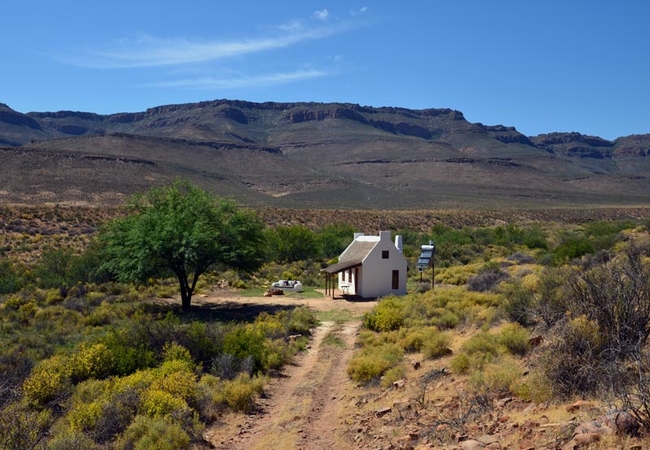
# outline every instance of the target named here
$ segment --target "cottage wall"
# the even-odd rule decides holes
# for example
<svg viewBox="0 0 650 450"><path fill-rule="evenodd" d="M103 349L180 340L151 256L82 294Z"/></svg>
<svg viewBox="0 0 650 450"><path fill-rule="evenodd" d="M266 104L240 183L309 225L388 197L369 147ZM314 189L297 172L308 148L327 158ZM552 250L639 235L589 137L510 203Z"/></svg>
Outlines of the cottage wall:
<svg viewBox="0 0 650 450"><path fill-rule="evenodd" d="M390 232L380 232L380 239L364 260L361 272L362 274L357 281L357 294L364 298L369 298L390 295L406 295L407 263L405 259L391 240ZM393 289L393 270L398 271L399 277L398 289ZM388 251L388 258L384 259L382 256L383 251Z"/></svg>

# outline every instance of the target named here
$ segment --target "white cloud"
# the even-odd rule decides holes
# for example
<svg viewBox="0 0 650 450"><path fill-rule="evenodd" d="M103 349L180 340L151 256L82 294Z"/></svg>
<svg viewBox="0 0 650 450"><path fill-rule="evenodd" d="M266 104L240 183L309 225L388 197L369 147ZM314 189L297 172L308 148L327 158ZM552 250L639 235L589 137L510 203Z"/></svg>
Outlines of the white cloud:
<svg viewBox="0 0 650 450"><path fill-rule="evenodd" d="M275 85L299 81L327 76L326 72L314 69L302 69L291 72L227 78L205 77L164 82L157 83L148 85L148 87L181 87L197 89L232 89L250 87Z"/></svg>
<svg viewBox="0 0 650 450"><path fill-rule="evenodd" d="M353 10L349 12L352 16L356 16L360 14L364 14L368 12L369 11L369 7L365 6L357 10Z"/></svg>
<svg viewBox="0 0 650 450"><path fill-rule="evenodd" d="M322 9L324 10L315 11L313 15L316 19L323 21L326 21L330 16L330 12L326 9Z"/></svg>
<svg viewBox="0 0 650 450"><path fill-rule="evenodd" d="M276 36L228 41L210 40L206 41L183 38L162 38L146 35L140 36L134 39L123 39L116 42L114 47L106 50L95 50L87 52L85 56L73 58L67 58L65 62L81 67L109 69L165 66L204 62L231 57L289 47L305 41L323 39L335 34L340 33L350 28L350 24L336 24L308 29L298 21L289 23L278 29L281 33Z"/></svg>

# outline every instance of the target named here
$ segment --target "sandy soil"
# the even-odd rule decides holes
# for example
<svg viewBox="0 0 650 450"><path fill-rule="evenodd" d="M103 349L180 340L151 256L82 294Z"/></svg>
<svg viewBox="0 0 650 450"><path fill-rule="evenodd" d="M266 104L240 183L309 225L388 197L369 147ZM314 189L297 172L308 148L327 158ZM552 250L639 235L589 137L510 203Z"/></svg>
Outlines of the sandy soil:
<svg viewBox="0 0 650 450"><path fill-rule="evenodd" d="M249 297L228 296L222 297L209 295L198 299L198 303L238 304L242 307L258 307L263 306L286 307L303 304L319 312L349 318L346 322L323 321L313 332L308 350L296 357L294 363L286 367L279 377L272 378L256 412L249 415L229 413L222 417L220 421L206 431L206 438L218 449L250 450L263 449L284 449L320 450L326 448L348 448L351 440L346 434L347 428L343 424L348 404L346 398L355 387L347 376L346 369L354 349L354 344L360 324L358 317L375 306L376 302L357 302L340 299L306 299L299 296ZM331 332L336 339L325 339Z"/></svg>

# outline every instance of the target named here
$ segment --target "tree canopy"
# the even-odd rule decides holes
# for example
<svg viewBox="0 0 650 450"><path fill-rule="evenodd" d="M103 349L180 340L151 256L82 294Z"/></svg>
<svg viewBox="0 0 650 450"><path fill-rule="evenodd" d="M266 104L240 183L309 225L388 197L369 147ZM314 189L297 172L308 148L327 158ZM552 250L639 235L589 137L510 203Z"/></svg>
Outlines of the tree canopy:
<svg viewBox="0 0 650 450"><path fill-rule="evenodd" d="M157 275L163 270L170 270L179 281L183 310L190 310L192 297L199 277L211 268L231 268L239 270L254 270L263 263L263 235L264 225L255 213L241 209L232 201L215 197L186 182L177 182L169 186L152 189L145 193L134 196L129 203L130 214L111 222L101 237L105 252L105 267L121 281L138 282Z"/></svg>

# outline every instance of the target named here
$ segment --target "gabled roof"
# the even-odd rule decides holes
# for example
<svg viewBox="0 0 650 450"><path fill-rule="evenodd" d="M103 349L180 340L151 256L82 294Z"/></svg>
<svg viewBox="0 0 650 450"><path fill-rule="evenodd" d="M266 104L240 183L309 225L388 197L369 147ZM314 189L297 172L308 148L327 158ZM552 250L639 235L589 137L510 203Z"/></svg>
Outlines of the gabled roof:
<svg viewBox="0 0 650 450"><path fill-rule="evenodd" d="M353 241L344 252L340 255L339 262L321 270L322 272L326 272L331 274L335 274L354 267L361 266L363 261L366 257L379 241L379 238L374 236L361 236Z"/></svg>
<svg viewBox="0 0 650 450"><path fill-rule="evenodd" d="M340 255L339 262L342 262L350 260L358 259L362 260L366 257L379 241L377 237L372 236L366 237L365 235L354 240L342 254Z"/></svg>

